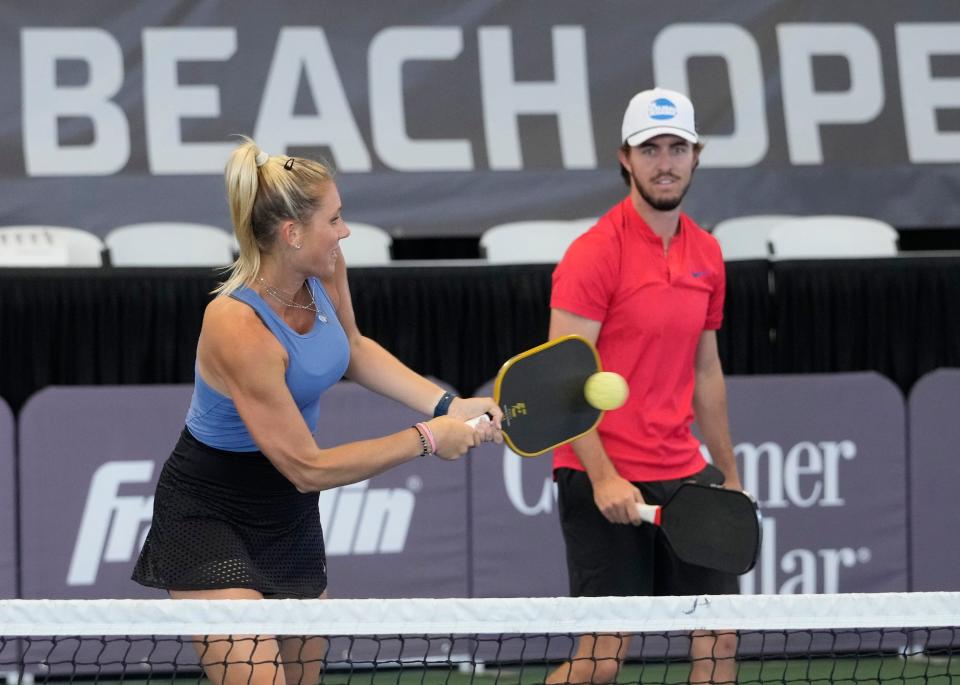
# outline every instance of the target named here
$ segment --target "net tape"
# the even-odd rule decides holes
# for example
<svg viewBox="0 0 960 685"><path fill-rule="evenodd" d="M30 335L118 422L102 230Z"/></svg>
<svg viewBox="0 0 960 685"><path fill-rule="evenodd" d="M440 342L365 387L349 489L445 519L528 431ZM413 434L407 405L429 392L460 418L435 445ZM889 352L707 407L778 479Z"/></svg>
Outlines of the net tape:
<svg viewBox="0 0 960 685"><path fill-rule="evenodd" d="M0 600L0 635L170 635L211 634L315 634L319 627L327 634L367 635L416 633L465 634L616 632L743 629L748 630L835 629L870 627L946 627L960 624L960 592L923 593L859 593L824 595L775 595L663 597L408 599L287 600Z"/></svg>

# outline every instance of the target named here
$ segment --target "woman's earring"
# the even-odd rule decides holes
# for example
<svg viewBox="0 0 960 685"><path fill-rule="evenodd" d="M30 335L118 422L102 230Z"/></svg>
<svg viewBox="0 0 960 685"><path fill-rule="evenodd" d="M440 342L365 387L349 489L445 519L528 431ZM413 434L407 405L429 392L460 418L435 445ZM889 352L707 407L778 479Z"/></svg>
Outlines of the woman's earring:
<svg viewBox="0 0 960 685"><path fill-rule="evenodd" d="M298 250L302 248L302 243L301 244L297 244L293 247Z"/></svg>

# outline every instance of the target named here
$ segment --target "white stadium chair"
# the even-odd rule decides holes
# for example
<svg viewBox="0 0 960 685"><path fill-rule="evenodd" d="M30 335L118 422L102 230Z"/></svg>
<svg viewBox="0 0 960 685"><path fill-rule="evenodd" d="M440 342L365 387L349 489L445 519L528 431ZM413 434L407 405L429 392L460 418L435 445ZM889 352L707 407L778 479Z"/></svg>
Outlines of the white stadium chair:
<svg viewBox="0 0 960 685"><path fill-rule="evenodd" d="M0 226L0 266L7 267L63 266L76 267L98 267L103 265L104 242L96 235L84 230L70 227L35 225Z"/></svg>
<svg viewBox="0 0 960 685"><path fill-rule="evenodd" d="M772 259L801 259L883 257L896 256L898 252L898 233L890 224L872 218L834 215L822 215L791 219L780 223L771 229L769 237Z"/></svg>
<svg viewBox="0 0 960 685"><path fill-rule="evenodd" d="M350 232L350 236L340 241L340 249L348 267L361 266L373 266L389 264L391 260L390 250L392 243L392 236L384 229L372 225L354 222L346 222Z"/></svg>
<svg viewBox="0 0 960 685"><path fill-rule="evenodd" d="M769 255L769 233L774 226L786 220L796 218L792 215L776 214L767 215L748 215L730 218L717 223L712 230L712 234L720 244L725 261L756 259L767 259Z"/></svg>
<svg viewBox="0 0 960 685"><path fill-rule="evenodd" d="M502 224L489 228L481 235L480 242L482 253L488 261L496 263L558 263L571 243L596 223L597 218L585 218L573 220L557 220L523 221Z"/></svg>
<svg viewBox="0 0 960 685"><path fill-rule="evenodd" d="M233 235L220 228L203 224L168 222L149 222L118 227L110 231L105 238L112 265L117 266L158 267L175 266L226 266L233 262L237 247Z"/></svg>

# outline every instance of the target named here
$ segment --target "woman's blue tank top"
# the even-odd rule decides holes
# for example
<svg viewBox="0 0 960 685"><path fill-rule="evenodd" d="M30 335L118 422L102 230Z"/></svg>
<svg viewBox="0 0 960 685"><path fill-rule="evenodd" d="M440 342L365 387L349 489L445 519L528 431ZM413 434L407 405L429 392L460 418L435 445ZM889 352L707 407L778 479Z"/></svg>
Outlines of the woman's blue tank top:
<svg viewBox="0 0 960 685"><path fill-rule="evenodd" d="M349 345L332 303L320 282L313 277L308 282L319 312L312 329L301 335L281 319L253 289L245 288L236 291L230 296L251 306L288 352L289 361L286 373L286 383L311 432L315 432L319 417L319 396L342 377L349 363ZM233 401L208 385L195 369L195 386L186 421L187 427L192 435L206 445L219 449L240 452L251 452L259 449L239 415Z"/></svg>

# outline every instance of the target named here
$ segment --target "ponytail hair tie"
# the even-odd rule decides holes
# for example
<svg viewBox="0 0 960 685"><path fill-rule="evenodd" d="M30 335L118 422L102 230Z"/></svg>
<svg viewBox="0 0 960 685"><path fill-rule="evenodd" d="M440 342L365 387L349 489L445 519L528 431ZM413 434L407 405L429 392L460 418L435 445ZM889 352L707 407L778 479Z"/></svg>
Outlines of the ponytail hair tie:
<svg viewBox="0 0 960 685"><path fill-rule="evenodd" d="M255 158L256 166L259 167L263 166L268 160L270 156L266 151L260 150L257 154Z"/></svg>

